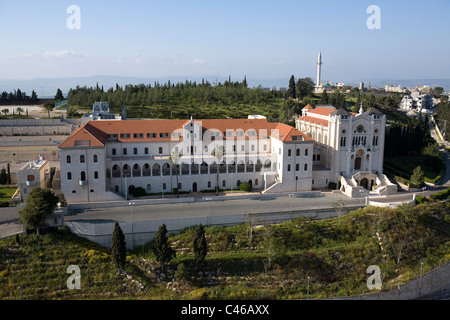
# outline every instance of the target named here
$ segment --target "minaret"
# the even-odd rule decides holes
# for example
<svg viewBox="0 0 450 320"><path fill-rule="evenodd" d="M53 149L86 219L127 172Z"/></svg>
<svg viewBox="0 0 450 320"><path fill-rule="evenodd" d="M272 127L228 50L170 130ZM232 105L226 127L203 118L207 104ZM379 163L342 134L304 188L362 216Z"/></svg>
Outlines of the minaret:
<svg viewBox="0 0 450 320"><path fill-rule="evenodd" d="M322 59L321 52L319 52L317 66L318 64L317 74L317 78L316 87L319 87L320 86L321 76L321 71Z"/></svg>

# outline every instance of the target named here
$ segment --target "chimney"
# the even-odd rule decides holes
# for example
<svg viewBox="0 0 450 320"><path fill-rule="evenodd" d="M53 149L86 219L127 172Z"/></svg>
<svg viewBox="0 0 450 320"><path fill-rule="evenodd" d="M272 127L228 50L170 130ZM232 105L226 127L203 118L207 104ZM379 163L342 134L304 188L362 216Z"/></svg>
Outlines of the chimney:
<svg viewBox="0 0 450 320"><path fill-rule="evenodd" d="M123 107L122 120L127 120L126 110L126 106L124 104Z"/></svg>

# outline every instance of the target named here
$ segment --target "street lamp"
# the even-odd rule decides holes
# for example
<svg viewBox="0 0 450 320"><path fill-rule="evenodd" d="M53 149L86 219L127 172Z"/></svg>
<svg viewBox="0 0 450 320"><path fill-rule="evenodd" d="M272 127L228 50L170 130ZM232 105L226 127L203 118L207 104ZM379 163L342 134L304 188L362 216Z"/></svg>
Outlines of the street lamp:
<svg viewBox="0 0 450 320"><path fill-rule="evenodd" d="M131 208L131 248L134 249L134 238L133 221L133 205L135 205L135 202L129 202L129 204Z"/></svg>
<svg viewBox="0 0 450 320"><path fill-rule="evenodd" d="M289 194L289 198L290 210L289 220L291 223L292 217L292 213L291 200L294 195L295 194L290 193L292 194Z"/></svg>
<svg viewBox="0 0 450 320"><path fill-rule="evenodd" d="M209 222L210 210L210 206L209 202L213 199L211 198L205 198L205 199L208 203L208 213L207 220L207 224L209 227Z"/></svg>
<svg viewBox="0 0 450 320"><path fill-rule="evenodd" d="M127 173L123 173L123 177L125 178L125 189L124 187L125 191L124 189L125 193L125 200L128 200L128 188L126 178L131 174Z"/></svg>

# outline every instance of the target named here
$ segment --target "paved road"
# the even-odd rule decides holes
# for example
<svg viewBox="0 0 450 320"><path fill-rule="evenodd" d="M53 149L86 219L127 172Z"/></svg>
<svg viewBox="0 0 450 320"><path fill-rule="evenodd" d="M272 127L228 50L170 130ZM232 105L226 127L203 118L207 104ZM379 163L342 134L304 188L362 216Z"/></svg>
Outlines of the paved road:
<svg viewBox="0 0 450 320"><path fill-rule="evenodd" d="M131 221L131 210L133 210L133 221L140 221L165 218L174 219L184 217L196 217L217 216L251 213L288 212L294 212L298 210L311 210L327 208L331 208L333 204L342 199L347 207L363 206L365 199L357 198L352 199L342 194L322 193L306 193L304 194L296 194L292 197L286 195L276 195L269 197L258 197L246 199L222 200L218 200L204 201L189 203L143 205L139 205L137 201L132 209L131 206L108 208L91 209L85 212L65 217L65 221L78 220L98 220ZM402 193L387 197L377 197L372 199L381 202L407 202L411 201L413 197L413 193ZM429 195L433 191L428 191L419 194Z"/></svg>

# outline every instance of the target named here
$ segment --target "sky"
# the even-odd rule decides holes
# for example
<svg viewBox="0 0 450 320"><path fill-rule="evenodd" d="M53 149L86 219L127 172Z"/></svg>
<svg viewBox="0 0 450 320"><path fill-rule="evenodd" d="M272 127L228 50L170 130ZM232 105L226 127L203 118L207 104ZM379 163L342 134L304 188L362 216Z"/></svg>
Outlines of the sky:
<svg viewBox="0 0 450 320"><path fill-rule="evenodd" d="M146 78L172 76L204 76L213 75L265 79L288 78L292 75L316 79L317 55L320 50L323 56L322 79L334 82L356 81L366 79L450 79L450 43L449 39L450 21L450 0L390 0L332 0L313 1L293 0L226 0L163 0L157 1L147 0L109 1L47 0L43 1L0 0L0 79L25 79L108 75ZM373 12L366 12L371 4L379 7L379 19L373 20ZM381 29L370 29L367 25L368 20L378 22ZM79 9L79 15L67 8L75 4Z"/></svg>

